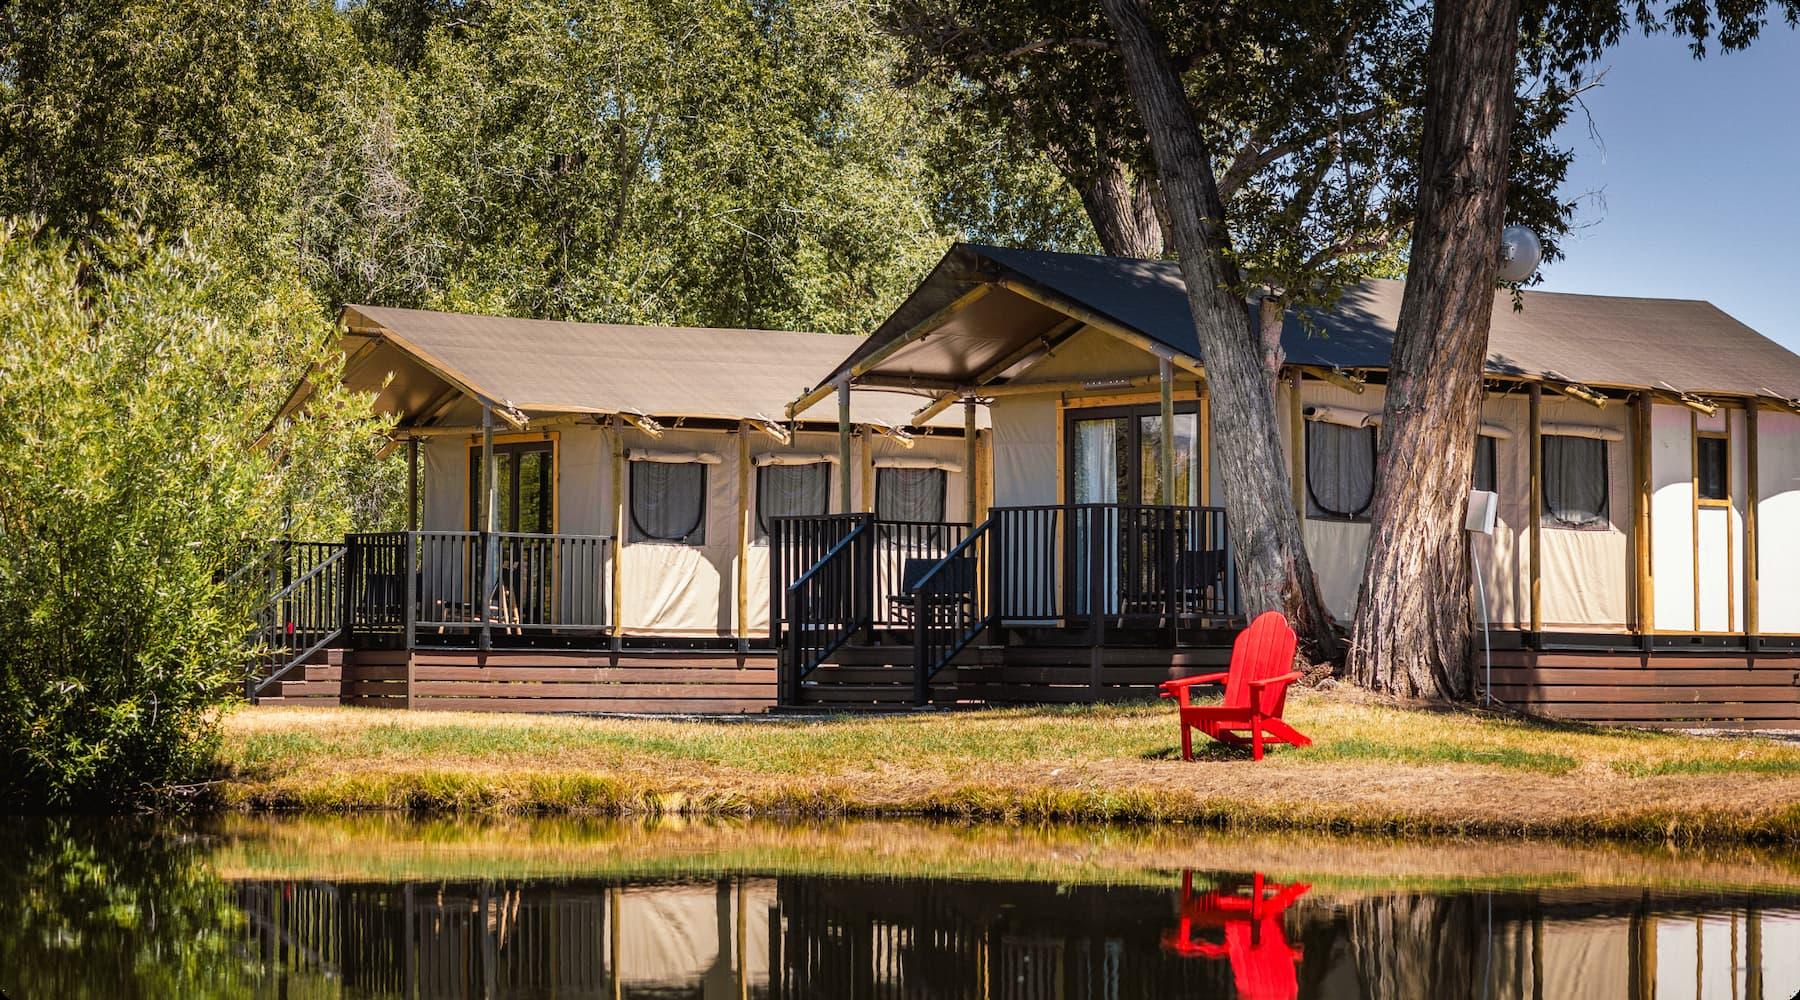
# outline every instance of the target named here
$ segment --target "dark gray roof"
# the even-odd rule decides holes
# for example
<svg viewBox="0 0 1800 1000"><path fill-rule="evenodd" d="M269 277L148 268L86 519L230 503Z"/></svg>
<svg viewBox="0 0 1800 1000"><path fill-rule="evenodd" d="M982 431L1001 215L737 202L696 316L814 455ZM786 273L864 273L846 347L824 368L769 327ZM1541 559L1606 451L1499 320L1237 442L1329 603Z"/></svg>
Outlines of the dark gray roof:
<svg viewBox="0 0 1800 1000"><path fill-rule="evenodd" d="M1494 374L1541 377L1619 388L1673 388L1698 393L1800 397L1800 358L1705 301L1602 296L1526 291L1516 311L1510 291L1496 291L1488 367ZM983 279L1011 278L1046 290L1203 362L1177 263L1150 261L958 244L894 314L844 365L848 366L903 333ZM1312 313L1310 327L1291 314L1283 336L1290 365L1376 369L1386 368L1405 283L1370 279L1348 290L1336 308ZM989 337L1016 343L1034 316L1021 299L1008 305L990 302L984 299ZM956 372L906 364L910 351L901 351L877 369L919 376L955 377ZM964 323L954 333L963 345L982 332L981 325Z"/></svg>

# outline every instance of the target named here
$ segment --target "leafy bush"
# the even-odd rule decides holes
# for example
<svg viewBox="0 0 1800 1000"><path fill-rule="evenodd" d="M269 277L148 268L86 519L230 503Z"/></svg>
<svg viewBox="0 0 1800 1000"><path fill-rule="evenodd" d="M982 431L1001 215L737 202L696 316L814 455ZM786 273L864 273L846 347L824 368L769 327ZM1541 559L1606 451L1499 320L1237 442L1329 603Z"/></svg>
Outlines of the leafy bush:
<svg viewBox="0 0 1800 1000"><path fill-rule="evenodd" d="M330 395L311 419L278 432L308 441L305 464L280 461L289 448L248 448L303 367L316 362L330 336L319 309L302 290L246 280L186 242L168 246L136 234L74 245L15 222L0 224L0 505L0 808L91 809L127 804L153 788L192 780L212 765L217 709L240 689L254 595L226 583L248 540L270 537L290 512L304 522L345 508L332 487L348 479L317 455L350 456L373 428L352 418L347 397Z"/></svg>

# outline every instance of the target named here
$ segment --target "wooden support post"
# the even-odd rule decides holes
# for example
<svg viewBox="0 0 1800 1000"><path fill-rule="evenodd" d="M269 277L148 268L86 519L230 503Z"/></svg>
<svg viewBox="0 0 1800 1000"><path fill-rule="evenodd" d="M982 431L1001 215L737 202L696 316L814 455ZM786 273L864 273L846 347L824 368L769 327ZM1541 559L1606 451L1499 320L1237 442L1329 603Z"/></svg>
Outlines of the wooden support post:
<svg viewBox="0 0 1800 1000"><path fill-rule="evenodd" d="M865 428L862 433L862 445L860 474L862 499L860 511L866 513L874 512L876 478L873 453L876 436L871 429ZM843 474L847 477L851 474L847 468Z"/></svg>
<svg viewBox="0 0 1800 1000"><path fill-rule="evenodd" d="M966 519L972 530L977 523L979 507L979 474L977 428L977 401L971 394L964 399L965 467Z"/></svg>
<svg viewBox="0 0 1800 1000"><path fill-rule="evenodd" d="M751 426L748 422L739 422L737 495L737 541L735 579L736 589L736 635L739 653L746 652L748 644L748 601L749 597L748 558L751 529L751 508L752 471L749 445Z"/></svg>
<svg viewBox="0 0 1800 1000"><path fill-rule="evenodd" d="M1197 390L1198 404L1196 460L1199 464L1199 498L1196 505L1207 506L1212 505L1210 466L1213 443L1213 435L1210 423L1210 395L1207 385L1202 381Z"/></svg>
<svg viewBox="0 0 1800 1000"><path fill-rule="evenodd" d="M609 978L612 997L616 1000L623 1000L621 960L622 942L622 889L616 887L608 890L609 942Z"/></svg>
<svg viewBox="0 0 1800 1000"><path fill-rule="evenodd" d="M839 381L836 388L838 403L838 437L839 467L847 471L852 467L851 416L851 390L849 378L845 377ZM853 498L850 478L846 475L840 478L840 512L849 513L853 511Z"/></svg>
<svg viewBox="0 0 1800 1000"><path fill-rule="evenodd" d="M616 650L622 646L623 626L623 583L622 560L626 534L626 520L625 499L627 467L622 426L616 419L611 428L613 455L611 498L613 514L612 564L610 577L612 637L612 646Z"/></svg>
<svg viewBox="0 0 1800 1000"><path fill-rule="evenodd" d="M1159 473L1162 481L1163 503L1177 504L1177 493L1175 487L1174 422L1174 380L1172 358L1159 356L1160 454Z"/></svg>
<svg viewBox="0 0 1800 1000"><path fill-rule="evenodd" d="M1306 467L1306 445L1305 426L1301 390L1304 374L1297 369L1292 372L1290 382L1290 472L1293 497L1297 512L1304 523L1306 508L1305 473Z"/></svg>
<svg viewBox="0 0 1800 1000"><path fill-rule="evenodd" d="M491 648L491 607L498 585L498 540L495 534L498 523L498 489L493 441L494 419L492 404L483 403L481 460L483 489L482 548L483 553L482 576L482 590L478 600L481 617L479 647L484 653Z"/></svg>
<svg viewBox="0 0 1800 1000"><path fill-rule="evenodd" d="M1651 443L1651 396L1645 391L1632 400L1632 436L1634 517L1633 530L1635 622L1637 634L1647 640L1654 630L1654 596L1651 554L1651 500L1652 496Z"/></svg>
<svg viewBox="0 0 1800 1000"><path fill-rule="evenodd" d="M1529 522L1529 630L1534 636L1542 632L1541 593L1541 546L1543 503L1542 491L1541 386L1534 382L1528 388L1528 418L1529 426L1528 445L1530 450L1529 481L1530 505Z"/></svg>
<svg viewBox="0 0 1800 1000"><path fill-rule="evenodd" d="M409 436L407 442L408 468L407 531L417 531L420 527L419 446L417 436Z"/></svg>
<svg viewBox="0 0 1800 1000"><path fill-rule="evenodd" d="M1744 594L1744 631L1747 647L1754 649L1760 633L1759 585L1758 507L1760 502L1758 424L1759 403L1754 399L1747 403L1745 411L1746 471L1744 518L1743 586Z"/></svg>

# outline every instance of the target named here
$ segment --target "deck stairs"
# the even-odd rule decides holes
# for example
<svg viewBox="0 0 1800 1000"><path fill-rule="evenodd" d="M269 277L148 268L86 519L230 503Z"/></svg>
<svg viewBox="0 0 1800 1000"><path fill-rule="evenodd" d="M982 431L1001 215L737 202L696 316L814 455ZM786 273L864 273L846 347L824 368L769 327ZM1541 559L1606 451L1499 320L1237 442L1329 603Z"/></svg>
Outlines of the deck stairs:
<svg viewBox="0 0 1800 1000"><path fill-rule="evenodd" d="M328 648L315 651L294 669L277 681L275 688L253 698L253 704L269 706L338 707L341 702L343 671L347 651L341 648Z"/></svg>

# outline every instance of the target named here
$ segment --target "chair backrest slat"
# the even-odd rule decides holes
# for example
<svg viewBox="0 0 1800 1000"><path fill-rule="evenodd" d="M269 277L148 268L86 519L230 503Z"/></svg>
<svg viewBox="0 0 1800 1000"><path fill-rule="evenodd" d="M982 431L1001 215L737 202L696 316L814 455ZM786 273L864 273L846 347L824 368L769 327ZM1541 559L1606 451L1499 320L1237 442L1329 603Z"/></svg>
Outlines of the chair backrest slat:
<svg viewBox="0 0 1800 1000"><path fill-rule="evenodd" d="M1222 704L1227 707L1250 708L1252 694L1249 681L1277 676L1291 670L1298 637L1280 612L1268 611L1259 616L1236 637ZM1279 717L1285 703L1285 685L1276 690L1264 692L1264 703L1258 706L1262 714Z"/></svg>

